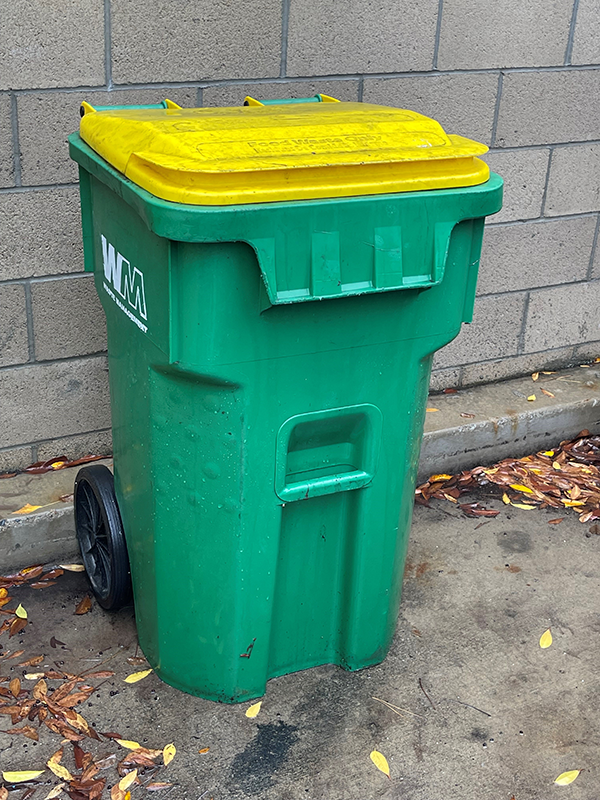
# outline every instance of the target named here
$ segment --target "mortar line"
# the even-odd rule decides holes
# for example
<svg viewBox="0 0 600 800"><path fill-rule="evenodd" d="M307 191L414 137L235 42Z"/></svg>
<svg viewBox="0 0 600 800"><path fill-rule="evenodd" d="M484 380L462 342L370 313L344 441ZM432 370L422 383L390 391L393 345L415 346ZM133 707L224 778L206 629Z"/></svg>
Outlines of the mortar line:
<svg viewBox="0 0 600 800"><path fill-rule="evenodd" d="M565 147L600 144L600 139L592 139L590 140L580 140L564 142L553 142L530 144L515 145L503 147L490 147L490 153L501 153L515 151L521 151L541 149L547 149L551 147Z"/></svg>
<svg viewBox="0 0 600 800"><path fill-rule="evenodd" d="M73 273L62 273L40 276L27 276L15 278L0 280L0 286L24 284L27 281L32 284L41 283L52 281L59 279L67 279L80 278L90 274L84 271Z"/></svg>
<svg viewBox="0 0 600 800"><path fill-rule="evenodd" d="M526 331L530 301L530 292L527 292L524 303L522 323L521 330L518 338L517 347L517 351L515 355L522 355L524 352L525 341Z"/></svg>
<svg viewBox="0 0 600 800"><path fill-rule="evenodd" d="M106 351L98 351L93 353L45 360L40 360L33 362L27 362L9 365L0 366L0 373L12 370L20 370L34 366L49 366L53 364L63 364L75 361L84 361L96 359L107 355Z"/></svg>
<svg viewBox="0 0 600 800"><path fill-rule="evenodd" d="M29 281L27 281L23 284L24 288L26 312L26 320L28 339L28 351L29 363L35 362L36 358L35 353L35 338L33 316L31 286Z"/></svg>
<svg viewBox="0 0 600 800"><path fill-rule="evenodd" d="M13 153L13 167L15 187L21 186L22 179L21 168L21 158L19 136L18 114L17 99L15 94L10 92L11 116L11 129Z"/></svg>
<svg viewBox="0 0 600 800"><path fill-rule="evenodd" d="M104 0L104 33L105 77L107 91L111 91L113 87L112 74L112 37L111 0Z"/></svg>
<svg viewBox="0 0 600 800"><path fill-rule="evenodd" d="M432 63L432 70L438 70L438 59L440 42L443 11L443 4L444 0L438 0L438 12L437 17L434 44L434 49Z"/></svg>
<svg viewBox="0 0 600 800"><path fill-rule="evenodd" d="M494 110L490 142L492 147L496 144L496 139L500 108L503 85L503 73L501 70L498 75L497 93Z"/></svg>
<svg viewBox="0 0 600 800"><path fill-rule="evenodd" d="M40 191L50 189L59 189L75 187L79 184L75 183L68 183L60 184L48 184L7 187L0 188L0 194L23 193L27 192Z"/></svg>
<svg viewBox="0 0 600 800"><path fill-rule="evenodd" d="M199 87L198 86L196 93L196 103L198 108L202 108L203 106L203 88Z"/></svg>
<svg viewBox="0 0 600 800"><path fill-rule="evenodd" d="M546 204L549 181L554 150L551 146L550 150L546 172L545 178L545 182L541 205L540 213L540 217L545 217Z"/></svg>
<svg viewBox="0 0 600 800"><path fill-rule="evenodd" d="M588 283L587 275L578 280L561 283L530 287L526 287L513 290L507 290L500 292L492 292L477 294L477 299L486 298L502 297L504 296L525 293L523 292L534 293L544 291L550 289L560 289L569 287L573 287L578 285Z"/></svg>
<svg viewBox="0 0 600 800"><path fill-rule="evenodd" d="M357 96L358 102L363 102L364 90L364 76L361 76L359 79Z"/></svg>
<svg viewBox="0 0 600 800"><path fill-rule="evenodd" d="M36 447L40 445L62 440L83 436L91 435L99 433L103 433L111 430L110 426L105 428L97 429L83 432L58 436L36 440L19 444L11 445L0 447L0 452L5 452L23 447ZM37 460L35 457L33 461Z"/></svg>
<svg viewBox="0 0 600 800"><path fill-rule="evenodd" d="M588 268L587 275L587 280L592 280L595 257L597 246L598 238L600 230L600 214L599 212L597 220L592 246Z"/></svg>
<svg viewBox="0 0 600 800"><path fill-rule="evenodd" d="M207 87L211 86L228 86L249 83L261 84L280 83L303 83L318 80L358 80L363 73L347 73L343 74L327 74L312 76L292 76L261 78L210 79L189 81L147 82L112 83L111 90L128 90ZM441 75L462 75L495 74L499 71L497 67L491 68L439 70L435 72L431 70L367 73L363 76L372 79L423 77ZM522 73L544 73L586 71L600 71L600 64L583 64L581 65L566 65L538 67L502 67L503 74ZM63 87L42 87L34 89L17 89L12 91L16 96L33 94L78 93L85 91L105 91L107 86L95 84Z"/></svg>
<svg viewBox="0 0 600 800"><path fill-rule="evenodd" d="M565 50L564 65L569 66L571 65L572 53L574 41L576 26L579 4L579 0L574 0L566 48Z"/></svg>
<svg viewBox="0 0 600 800"><path fill-rule="evenodd" d="M582 218L593 217L599 212L595 211L591 211L589 212L583 212L575 214L569 214L552 216L529 218L528 219L504 221L500 222L487 222L486 227L492 228L524 225L531 223L550 223L556 221L567 221Z"/></svg>
<svg viewBox="0 0 600 800"><path fill-rule="evenodd" d="M285 77L287 70L288 38L289 32L289 22L290 0L282 0L281 40L280 78Z"/></svg>

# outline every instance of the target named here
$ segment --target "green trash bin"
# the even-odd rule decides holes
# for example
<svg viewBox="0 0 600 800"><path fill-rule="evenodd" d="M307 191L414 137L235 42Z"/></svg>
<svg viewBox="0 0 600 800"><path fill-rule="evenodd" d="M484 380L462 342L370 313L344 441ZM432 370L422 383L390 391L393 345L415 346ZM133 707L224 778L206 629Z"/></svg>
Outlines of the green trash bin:
<svg viewBox="0 0 600 800"><path fill-rule="evenodd" d="M99 109L83 104L80 133L70 136L70 155L79 163L85 269L93 273L107 319L115 477L91 466L79 472L76 487L76 525L92 587L105 608L115 608L127 600L129 560L140 646L162 680L189 693L229 703L263 696L268 678L331 662L352 671L384 660L397 620L432 356L471 321L484 219L501 208L502 181L478 158L485 146L444 132L439 124L414 112L318 97L312 102L268 105L248 98L246 107L185 110L168 101L157 107Z"/></svg>

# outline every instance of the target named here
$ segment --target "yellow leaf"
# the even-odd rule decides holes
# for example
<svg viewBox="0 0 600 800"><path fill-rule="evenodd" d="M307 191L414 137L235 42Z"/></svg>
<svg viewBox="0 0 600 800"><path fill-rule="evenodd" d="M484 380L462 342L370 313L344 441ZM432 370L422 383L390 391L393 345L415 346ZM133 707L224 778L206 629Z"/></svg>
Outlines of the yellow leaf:
<svg viewBox="0 0 600 800"><path fill-rule="evenodd" d="M447 474L437 474L429 477L428 482L432 483L444 480L449 480L454 476Z"/></svg>
<svg viewBox="0 0 600 800"><path fill-rule="evenodd" d="M262 705L262 701L259 701L248 708L245 713L246 717L251 718L255 718L258 714Z"/></svg>
<svg viewBox="0 0 600 800"><path fill-rule="evenodd" d="M12 512L14 514L27 514L38 509L43 506L37 505L32 505L28 503L16 511Z"/></svg>
<svg viewBox="0 0 600 800"><path fill-rule="evenodd" d="M390 778L390 771L389 766L387 760L383 754L375 750L370 753L370 758L377 768Z"/></svg>
<svg viewBox="0 0 600 800"><path fill-rule="evenodd" d="M523 510L532 510L536 508L536 506L526 504L512 503L512 506Z"/></svg>
<svg viewBox="0 0 600 800"><path fill-rule="evenodd" d="M62 564L58 566L64 570L75 572L81 572L85 571L85 567L80 564Z"/></svg>
<svg viewBox="0 0 600 800"><path fill-rule="evenodd" d="M510 499L506 493L503 493L502 498L503 502L506 504L510 504Z"/></svg>
<svg viewBox="0 0 600 800"><path fill-rule="evenodd" d="M556 371L542 371L542 374L547 375L556 374Z"/></svg>
<svg viewBox="0 0 600 800"><path fill-rule="evenodd" d="M555 784L562 785L567 785L573 782L577 778L581 771L582 770L572 770L564 772L555 779Z"/></svg>
<svg viewBox="0 0 600 800"><path fill-rule="evenodd" d="M519 491L523 493L533 493L532 489L520 484L510 484L510 487L517 491Z"/></svg>
<svg viewBox="0 0 600 800"><path fill-rule="evenodd" d="M153 670L151 667L150 669L139 671L131 674L123 680L130 684L135 683L143 679L149 675Z"/></svg>
<svg viewBox="0 0 600 800"><path fill-rule="evenodd" d="M2 587L1 589L0 587L0 599L3 599L7 597L8 596L8 592L6 588Z"/></svg>
<svg viewBox="0 0 600 800"><path fill-rule="evenodd" d="M163 762L166 767L173 759L176 754L176 749L173 743L172 743L165 746L163 750Z"/></svg>
<svg viewBox="0 0 600 800"><path fill-rule="evenodd" d="M44 800L53 800L58 797L61 793L65 783L61 783L56 786L45 796Z"/></svg>
<svg viewBox="0 0 600 800"><path fill-rule="evenodd" d="M556 396L552 392L544 388L541 389L541 390L543 394L551 398L553 398Z"/></svg>
<svg viewBox="0 0 600 800"><path fill-rule="evenodd" d="M129 740L116 739L116 742L123 747L127 749L134 750L138 749L142 746L138 742Z"/></svg>
<svg viewBox="0 0 600 800"><path fill-rule="evenodd" d="M532 402L536 400L536 395L534 394L532 394L526 398L530 402Z"/></svg>
<svg viewBox="0 0 600 800"><path fill-rule="evenodd" d="M27 612L24 607L20 604L19 604L15 611L16 616L22 619L27 619Z"/></svg>
<svg viewBox="0 0 600 800"><path fill-rule="evenodd" d="M534 372L531 376L533 381L537 381L539 377L539 372Z"/></svg>
<svg viewBox="0 0 600 800"><path fill-rule="evenodd" d="M561 501L565 507L571 508L580 506L584 506L586 504L585 501L575 500L563 500Z"/></svg>
<svg viewBox="0 0 600 800"><path fill-rule="evenodd" d="M73 777L69 771L62 765L49 760L47 763L47 767L58 777L65 781L72 781Z"/></svg>
<svg viewBox="0 0 600 800"><path fill-rule="evenodd" d="M119 782L118 786L122 791L126 791L135 781L137 777L137 769L130 772L122 778Z"/></svg>
<svg viewBox="0 0 600 800"><path fill-rule="evenodd" d="M61 748L53 754L49 759L47 763L51 762L55 763L59 763L61 760L63 756L64 751L63 748Z"/></svg>
<svg viewBox="0 0 600 800"><path fill-rule="evenodd" d="M197 752L200 754L204 754L208 752L209 752L210 748L208 747L206 747L201 749Z"/></svg>
<svg viewBox="0 0 600 800"><path fill-rule="evenodd" d="M553 641L551 631L550 629L547 629L540 638L539 643L540 648L545 649L551 646Z"/></svg>
<svg viewBox="0 0 600 800"><path fill-rule="evenodd" d="M554 456L554 450L543 451L543 455L550 457Z"/></svg>
<svg viewBox="0 0 600 800"><path fill-rule="evenodd" d="M439 409L431 407L427 407L429 408L426 408L426 412L438 412L439 410Z"/></svg>
<svg viewBox="0 0 600 800"><path fill-rule="evenodd" d="M18 783L33 780L43 774L43 770L41 771L24 771L2 772L3 779L8 783Z"/></svg>
<svg viewBox="0 0 600 800"><path fill-rule="evenodd" d="M559 462L558 461L554 461L552 465L555 470L562 470L562 468Z"/></svg>
<svg viewBox="0 0 600 800"><path fill-rule="evenodd" d="M127 791L125 794L124 800L131 800L131 795L130 791Z"/></svg>

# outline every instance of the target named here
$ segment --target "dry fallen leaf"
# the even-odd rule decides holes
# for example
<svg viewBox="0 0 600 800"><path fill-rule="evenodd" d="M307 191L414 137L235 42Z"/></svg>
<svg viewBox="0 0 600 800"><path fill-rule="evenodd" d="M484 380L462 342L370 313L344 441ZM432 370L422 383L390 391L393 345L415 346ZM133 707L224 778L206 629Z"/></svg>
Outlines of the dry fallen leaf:
<svg viewBox="0 0 600 800"><path fill-rule="evenodd" d="M582 770L572 770L561 773L555 780L555 784L560 785L567 785L573 782L577 778L581 771Z"/></svg>
<svg viewBox="0 0 600 800"><path fill-rule="evenodd" d="M24 676L25 679L30 680L39 680L39 679L44 677L45 673L43 672L40 672L36 673L26 673Z"/></svg>
<svg viewBox="0 0 600 800"><path fill-rule="evenodd" d="M514 483L516 484L510 484L510 488L523 493L527 493L532 494L533 492L529 487L519 484Z"/></svg>
<svg viewBox="0 0 600 800"><path fill-rule="evenodd" d="M19 783L33 780L42 775L44 771L33 771L30 770L26 771L3 771L2 774L4 780L8 783Z"/></svg>
<svg viewBox="0 0 600 800"><path fill-rule="evenodd" d="M201 749L197 752L200 754L204 754L208 752L209 752L210 748L208 747L206 747Z"/></svg>
<svg viewBox="0 0 600 800"><path fill-rule="evenodd" d="M561 523L564 519L565 518L556 518L548 521L548 524L557 525Z"/></svg>
<svg viewBox="0 0 600 800"><path fill-rule="evenodd" d="M44 800L53 800L58 797L61 793L66 783L61 783L56 786L45 796Z"/></svg>
<svg viewBox="0 0 600 800"><path fill-rule="evenodd" d="M124 682L131 684L135 683L143 679L149 675L153 670L152 668L140 671L131 674L124 679Z"/></svg>
<svg viewBox="0 0 600 800"><path fill-rule="evenodd" d="M86 595L80 602L77 606L74 613L76 615L82 615L89 612L92 607L92 601L89 595Z"/></svg>
<svg viewBox="0 0 600 800"><path fill-rule="evenodd" d="M526 398L530 402L532 402L536 400L536 395L534 394L532 394Z"/></svg>
<svg viewBox="0 0 600 800"><path fill-rule="evenodd" d="M248 708L245 713L246 717L251 718L255 718L258 714L261 708L262 702L263 701L259 701Z"/></svg>
<svg viewBox="0 0 600 800"><path fill-rule="evenodd" d="M539 643L540 648L545 649L551 646L553 641L551 631L550 629L547 629L540 638Z"/></svg>
<svg viewBox="0 0 600 800"><path fill-rule="evenodd" d="M27 503L19 509L11 513L14 514L28 514L42 507L42 506L38 505L34 505Z"/></svg>
<svg viewBox="0 0 600 800"><path fill-rule="evenodd" d="M154 782L146 785L146 791L160 791L164 789L170 788L174 785L172 783L162 782Z"/></svg>
<svg viewBox="0 0 600 800"><path fill-rule="evenodd" d="M383 754L375 750L370 753L370 757L372 761L378 769L384 773L387 777L391 779L389 766L387 760Z"/></svg>
<svg viewBox="0 0 600 800"><path fill-rule="evenodd" d="M524 510L533 510L537 508L536 506L525 504L515 503L510 504L514 507Z"/></svg>
<svg viewBox="0 0 600 800"><path fill-rule="evenodd" d="M19 604L15 611L16 616L20 618L21 619L27 619L28 616L26 611L22 604Z"/></svg>
<svg viewBox="0 0 600 800"><path fill-rule="evenodd" d="M428 480L429 480L430 483L434 483L440 481L444 481L449 480L453 477L451 475L443 473L441 474L437 474L430 476Z"/></svg>
<svg viewBox="0 0 600 800"><path fill-rule="evenodd" d="M121 791L125 791L134 783L137 778L137 769L133 770L126 775L120 780L118 785Z"/></svg>
<svg viewBox="0 0 600 800"><path fill-rule="evenodd" d="M0 787L0 800L8 800L9 795L8 790L4 787Z"/></svg>
<svg viewBox="0 0 600 800"><path fill-rule="evenodd" d="M60 570L61 569L74 572L85 572L85 567L81 564L63 564L59 565Z"/></svg>
<svg viewBox="0 0 600 800"><path fill-rule="evenodd" d="M539 377L539 372L534 372L531 376L533 381L537 381Z"/></svg>
<svg viewBox="0 0 600 800"><path fill-rule="evenodd" d="M50 760L47 762L47 766L56 776L65 781L72 781L73 777L66 767Z"/></svg>
<svg viewBox="0 0 600 800"><path fill-rule="evenodd" d="M475 414L466 412L460 412L460 417L466 418L470 418L470 419L475 417Z"/></svg>
<svg viewBox="0 0 600 800"><path fill-rule="evenodd" d="M505 504L510 504L511 502L509 496L508 496L505 491L502 496L502 499Z"/></svg>
<svg viewBox="0 0 600 800"><path fill-rule="evenodd" d="M45 655L39 655L41 656L34 657L23 662L20 662L18 666L23 666L21 667L30 666L35 666L41 663L44 659Z"/></svg>
<svg viewBox="0 0 600 800"><path fill-rule="evenodd" d="M541 389L541 390L543 394L551 398L553 398L555 397L554 393L553 393L548 390L544 388Z"/></svg>
<svg viewBox="0 0 600 800"><path fill-rule="evenodd" d="M431 407L427 407L429 408L426 408L426 412L438 412L439 410L439 409Z"/></svg>
<svg viewBox="0 0 600 800"><path fill-rule="evenodd" d="M138 749L142 746L138 742L134 741L121 739L117 738L115 740L118 744L127 749L134 750ZM107 734L102 734L105 735Z"/></svg>
<svg viewBox="0 0 600 800"><path fill-rule="evenodd" d="M166 767L173 759L176 754L176 749L173 743L172 743L165 746L163 750L163 762Z"/></svg>

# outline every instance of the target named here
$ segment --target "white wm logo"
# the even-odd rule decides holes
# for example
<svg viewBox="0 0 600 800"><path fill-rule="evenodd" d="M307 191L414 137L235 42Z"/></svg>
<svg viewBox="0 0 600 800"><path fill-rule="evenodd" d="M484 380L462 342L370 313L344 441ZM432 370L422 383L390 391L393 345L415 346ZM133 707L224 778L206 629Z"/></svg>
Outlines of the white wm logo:
<svg viewBox="0 0 600 800"><path fill-rule="evenodd" d="M104 288L114 301L143 332L147 332L147 326L142 323L138 317L147 321L146 299L143 274L137 267L133 267L107 240L105 236L101 234L104 278ZM124 303L116 296L115 292L126 302Z"/></svg>

